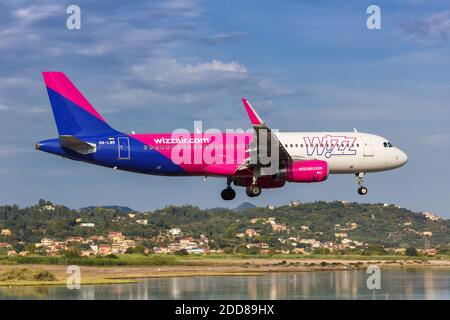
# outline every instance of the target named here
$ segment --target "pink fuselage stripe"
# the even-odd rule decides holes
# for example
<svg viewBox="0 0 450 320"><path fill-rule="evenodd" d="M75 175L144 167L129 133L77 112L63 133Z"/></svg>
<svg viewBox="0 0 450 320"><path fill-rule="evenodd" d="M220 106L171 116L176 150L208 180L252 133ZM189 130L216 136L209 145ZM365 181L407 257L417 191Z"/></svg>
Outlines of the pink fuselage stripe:
<svg viewBox="0 0 450 320"><path fill-rule="evenodd" d="M44 79L46 86L64 97L99 119L104 122L106 121L102 117L94 108L85 98L66 76L61 72L43 72Z"/></svg>
<svg viewBox="0 0 450 320"><path fill-rule="evenodd" d="M183 136L182 139L187 139L190 141L178 141L176 135L169 133L160 133L158 134L133 134L129 136L136 139L152 149L160 153L178 165L189 174L194 175L231 175L235 173L238 167L242 165L248 156L247 147L253 139L253 133L239 133L231 134L227 133L217 134L197 134L191 133ZM174 159L174 153L178 155L185 155L189 161L185 162L180 162ZM178 144L181 149L175 149ZM208 158L211 153L213 156Z"/></svg>

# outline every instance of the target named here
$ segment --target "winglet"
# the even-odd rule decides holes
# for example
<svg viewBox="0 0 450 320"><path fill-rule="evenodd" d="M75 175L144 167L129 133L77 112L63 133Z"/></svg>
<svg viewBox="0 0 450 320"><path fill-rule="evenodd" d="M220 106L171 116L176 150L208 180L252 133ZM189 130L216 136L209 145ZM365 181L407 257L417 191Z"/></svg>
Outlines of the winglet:
<svg viewBox="0 0 450 320"><path fill-rule="evenodd" d="M242 97L242 101L249 117L251 122L253 126L260 126L265 124L250 104L247 99L243 98Z"/></svg>

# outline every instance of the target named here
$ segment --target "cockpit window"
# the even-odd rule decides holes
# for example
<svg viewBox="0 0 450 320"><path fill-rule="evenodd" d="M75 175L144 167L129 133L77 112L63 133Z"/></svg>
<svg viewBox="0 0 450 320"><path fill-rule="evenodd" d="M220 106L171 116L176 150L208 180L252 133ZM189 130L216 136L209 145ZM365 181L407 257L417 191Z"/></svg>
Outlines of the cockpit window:
<svg viewBox="0 0 450 320"><path fill-rule="evenodd" d="M387 143L390 148L392 148L394 146L389 142Z"/></svg>
<svg viewBox="0 0 450 320"><path fill-rule="evenodd" d="M388 146L387 142L384 142L383 145L386 149Z"/></svg>
<svg viewBox="0 0 450 320"><path fill-rule="evenodd" d="M394 146L389 142L384 142L383 145L385 148L391 148Z"/></svg>

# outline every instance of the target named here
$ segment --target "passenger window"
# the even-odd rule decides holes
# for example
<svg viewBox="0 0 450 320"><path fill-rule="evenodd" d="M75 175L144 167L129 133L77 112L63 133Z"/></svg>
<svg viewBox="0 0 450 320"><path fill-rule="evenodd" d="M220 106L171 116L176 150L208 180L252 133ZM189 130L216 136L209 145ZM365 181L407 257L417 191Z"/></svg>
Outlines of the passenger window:
<svg viewBox="0 0 450 320"><path fill-rule="evenodd" d="M295 147L298 148L298 144L295 144Z"/></svg>

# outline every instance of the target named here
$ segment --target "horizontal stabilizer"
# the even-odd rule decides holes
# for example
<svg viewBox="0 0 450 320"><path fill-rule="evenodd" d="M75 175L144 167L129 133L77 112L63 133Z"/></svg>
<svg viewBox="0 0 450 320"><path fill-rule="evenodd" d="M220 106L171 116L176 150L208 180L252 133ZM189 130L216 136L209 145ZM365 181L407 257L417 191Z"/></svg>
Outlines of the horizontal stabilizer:
<svg viewBox="0 0 450 320"><path fill-rule="evenodd" d="M86 155L87 154L95 153L96 151L96 144L83 141L78 138L74 136L66 135L62 135L59 137L60 145L61 147L72 150L78 153Z"/></svg>

